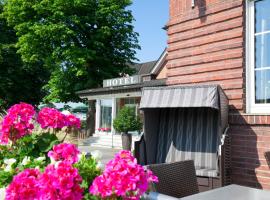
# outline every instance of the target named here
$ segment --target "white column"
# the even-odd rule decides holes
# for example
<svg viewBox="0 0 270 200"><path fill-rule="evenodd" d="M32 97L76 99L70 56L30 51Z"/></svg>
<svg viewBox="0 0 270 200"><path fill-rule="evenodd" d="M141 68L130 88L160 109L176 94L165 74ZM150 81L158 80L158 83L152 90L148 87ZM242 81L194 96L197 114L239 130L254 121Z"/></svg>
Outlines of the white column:
<svg viewBox="0 0 270 200"><path fill-rule="evenodd" d="M97 99L96 102L96 107L95 122L95 132L97 132L97 129L100 128L100 113L101 115L100 110L101 112L100 103L100 99Z"/></svg>
<svg viewBox="0 0 270 200"><path fill-rule="evenodd" d="M113 127L113 121L116 117L116 109L117 103L116 102L116 98L114 98L116 97L112 98L112 123L110 124L112 124L111 128L112 132L111 130L112 134L115 134L115 131Z"/></svg>

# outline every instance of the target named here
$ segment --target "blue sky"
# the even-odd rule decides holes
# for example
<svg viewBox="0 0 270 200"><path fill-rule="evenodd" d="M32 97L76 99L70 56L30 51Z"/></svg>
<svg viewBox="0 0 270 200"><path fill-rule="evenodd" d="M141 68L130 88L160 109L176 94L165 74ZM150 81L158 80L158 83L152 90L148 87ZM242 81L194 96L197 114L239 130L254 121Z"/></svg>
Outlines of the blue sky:
<svg viewBox="0 0 270 200"><path fill-rule="evenodd" d="M159 57L166 46L166 42L167 38L166 32L161 28L167 23L169 15L169 5L168 0L133 0L133 4L130 8L136 21L134 23L136 33L137 32L140 34L139 39L139 43L142 49L137 51L137 58L140 59L140 62L143 62L155 60Z"/></svg>

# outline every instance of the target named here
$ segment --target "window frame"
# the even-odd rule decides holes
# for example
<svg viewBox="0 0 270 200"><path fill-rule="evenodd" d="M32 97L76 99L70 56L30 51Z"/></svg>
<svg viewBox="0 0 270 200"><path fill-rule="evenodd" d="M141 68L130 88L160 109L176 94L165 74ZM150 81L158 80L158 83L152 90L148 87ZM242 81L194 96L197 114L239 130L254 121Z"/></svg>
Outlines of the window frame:
<svg viewBox="0 0 270 200"><path fill-rule="evenodd" d="M255 1L258 1L256 0L247 0L246 3L246 56L246 103L247 107L246 109L247 113L256 114L269 114L270 112L270 103L262 104L255 103L255 50Z"/></svg>

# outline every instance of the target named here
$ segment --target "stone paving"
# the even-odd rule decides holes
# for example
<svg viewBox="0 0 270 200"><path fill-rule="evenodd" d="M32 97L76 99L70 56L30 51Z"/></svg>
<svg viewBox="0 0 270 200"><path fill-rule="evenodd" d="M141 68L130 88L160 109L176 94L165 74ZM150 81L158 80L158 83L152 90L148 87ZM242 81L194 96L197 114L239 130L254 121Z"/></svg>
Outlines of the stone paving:
<svg viewBox="0 0 270 200"><path fill-rule="evenodd" d="M120 151L120 149L109 148L103 147L87 146L79 146L79 150L81 151L88 152L92 152L97 150L101 152L102 154L101 163L104 165L110 160L113 158L116 153Z"/></svg>

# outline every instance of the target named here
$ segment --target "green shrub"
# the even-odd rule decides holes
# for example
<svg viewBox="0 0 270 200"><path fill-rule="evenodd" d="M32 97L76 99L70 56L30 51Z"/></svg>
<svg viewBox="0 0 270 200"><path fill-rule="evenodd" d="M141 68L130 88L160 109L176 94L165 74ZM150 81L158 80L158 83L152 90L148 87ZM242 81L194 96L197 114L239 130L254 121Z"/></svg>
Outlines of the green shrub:
<svg viewBox="0 0 270 200"><path fill-rule="evenodd" d="M119 113L113 122L114 129L118 132L128 133L130 131L140 131L142 128L142 123L140 119L135 113L134 108L129 107L125 106L119 112Z"/></svg>

